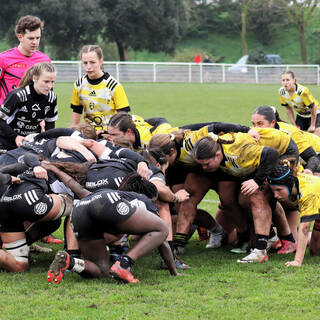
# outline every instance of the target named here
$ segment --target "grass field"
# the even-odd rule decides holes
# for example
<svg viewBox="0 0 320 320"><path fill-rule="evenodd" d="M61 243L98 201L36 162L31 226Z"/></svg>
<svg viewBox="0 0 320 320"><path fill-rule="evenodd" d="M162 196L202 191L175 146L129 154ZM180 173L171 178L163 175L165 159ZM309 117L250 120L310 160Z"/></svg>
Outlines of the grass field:
<svg viewBox="0 0 320 320"><path fill-rule="evenodd" d="M49 285L46 280L46 272L56 250L61 249L59 245L53 245L54 253L30 256L36 260L25 274L9 274L1 271L0 302L0 319L199 319L318 319L320 310L318 303L320 291L319 257L310 257L308 252L301 268L286 268L283 263L293 257L270 255L270 261L264 264L244 265L235 263L238 256L229 253L230 246L209 250L205 249L205 242L200 242L195 235L190 241L183 259L194 268L184 272L182 277L171 277L168 272L159 269L160 259L156 251L134 264L134 275L142 281L136 285L121 285L110 279L98 280L85 280L72 273L66 273L64 281L59 285ZM203 121L224 121L248 124L253 109L264 104L279 106L277 91L278 86L270 85L193 84L145 84L125 83L125 87L133 112L144 117L155 116L165 116L174 125L178 125ZM70 122L70 104L72 84L59 82L55 87L59 105L59 126L68 126ZM211 191L200 205L214 215L217 204L217 196ZM320 98L320 87L309 86L315 97ZM62 238L62 229L55 233Z"/></svg>

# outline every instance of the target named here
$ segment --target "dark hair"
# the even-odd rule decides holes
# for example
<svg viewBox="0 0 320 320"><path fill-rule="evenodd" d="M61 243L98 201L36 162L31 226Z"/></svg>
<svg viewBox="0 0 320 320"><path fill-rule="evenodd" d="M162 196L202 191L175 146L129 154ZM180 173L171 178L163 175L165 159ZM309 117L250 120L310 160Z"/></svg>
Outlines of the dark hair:
<svg viewBox="0 0 320 320"><path fill-rule="evenodd" d="M21 79L19 83L18 88L21 88L33 82L33 76L38 76L38 77L44 72L48 72L52 73L56 72L54 65L48 62L42 62L36 64L27 70L24 75Z"/></svg>
<svg viewBox="0 0 320 320"><path fill-rule="evenodd" d="M142 178L138 173L134 172L135 173L131 173L124 178L119 187L119 190L126 191L134 192L146 195L148 198L152 199L157 197L158 193L156 186L152 183L147 180Z"/></svg>
<svg viewBox="0 0 320 320"><path fill-rule="evenodd" d="M44 24L44 22L40 20L40 18L31 15L27 15L20 18L16 25L15 30L16 35L21 34L25 34L26 32L26 30L33 31L34 31L40 28L42 31Z"/></svg>
<svg viewBox="0 0 320 320"><path fill-rule="evenodd" d="M297 187L299 184L297 176L296 178L297 170L295 165L295 161L283 160L278 165L273 168L272 172L268 175L267 180L270 185L282 185L286 187L290 196L293 187L296 183Z"/></svg>
<svg viewBox="0 0 320 320"><path fill-rule="evenodd" d="M272 122L273 120L276 121L275 113L273 109L271 107L267 106L260 106L254 110L252 114L258 114L264 116L267 121Z"/></svg>
<svg viewBox="0 0 320 320"><path fill-rule="evenodd" d="M55 166L62 171L66 173L76 180L77 182L83 186L85 185L86 179L86 174L92 164L93 163L86 162L82 163L68 162L60 162L56 161L54 162L50 162L51 164Z"/></svg>
<svg viewBox="0 0 320 320"><path fill-rule="evenodd" d="M232 135L233 139L231 140L226 140L218 138L216 140L212 137L211 136L207 136L203 137L197 141L195 145L194 144L193 152L195 159L200 160L206 159L213 158L216 156L216 152L220 149L220 144L231 144L236 140L232 132Z"/></svg>
<svg viewBox="0 0 320 320"><path fill-rule="evenodd" d="M129 129L130 129L133 131L137 130L136 129L136 125L134 123L131 115L125 112L118 112L110 118L108 125L109 126L115 127L119 129L120 131L124 133Z"/></svg>
<svg viewBox="0 0 320 320"><path fill-rule="evenodd" d="M162 165L168 163L168 160L164 152L159 148L150 148L152 149L144 150L143 150L139 152L144 158L146 160L150 163L154 165L158 165L156 164Z"/></svg>

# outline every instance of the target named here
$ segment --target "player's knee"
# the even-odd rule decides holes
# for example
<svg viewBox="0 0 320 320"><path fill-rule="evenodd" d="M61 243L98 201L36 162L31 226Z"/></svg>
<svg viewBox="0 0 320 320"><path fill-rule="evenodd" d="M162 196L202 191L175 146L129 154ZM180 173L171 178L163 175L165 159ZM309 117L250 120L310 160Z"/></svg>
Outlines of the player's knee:
<svg viewBox="0 0 320 320"><path fill-rule="evenodd" d="M27 245L26 240L25 238L13 242L5 243L4 243L7 253L9 253L15 260L15 264L11 265L11 263L8 269L13 272L21 272L25 271L28 267L29 254L30 250L29 246Z"/></svg>

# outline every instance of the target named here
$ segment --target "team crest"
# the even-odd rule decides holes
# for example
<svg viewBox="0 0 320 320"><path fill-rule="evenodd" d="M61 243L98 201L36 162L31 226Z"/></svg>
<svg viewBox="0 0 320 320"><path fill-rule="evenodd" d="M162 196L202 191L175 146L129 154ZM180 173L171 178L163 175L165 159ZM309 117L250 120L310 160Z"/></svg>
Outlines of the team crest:
<svg viewBox="0 0 320 320"><path fill-rule="evenodd" d="M130 208L128 204L125 202L119 202L116 207L117 212L121 215L126 215L130 212Z"/></svg>
<svg viewBox="0 0 320 320"><path fill-rule="evenodd" d="M92 111L94 108L94 103L91 102L89 105L89 107Z"/></svg>
<svg viewBox="0 0 320 320"><path fill-rule="evenodd" d="M47 212L47 204L43 202L39 202L34 208L34 210L35 214L40 215L42 215Z"/></svg>

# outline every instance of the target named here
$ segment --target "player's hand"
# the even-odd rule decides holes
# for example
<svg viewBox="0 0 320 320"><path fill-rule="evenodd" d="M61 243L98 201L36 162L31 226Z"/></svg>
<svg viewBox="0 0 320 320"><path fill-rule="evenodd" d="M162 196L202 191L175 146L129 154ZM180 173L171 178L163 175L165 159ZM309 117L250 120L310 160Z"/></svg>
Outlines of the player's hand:
<svg viewBox="0 0 320 320"><path fill-rule="evenodd" d="M250 129L248 132L249 135L252 136L253 139L257 141L260 139L260 134L254 129Z"/></svg>
<svg viewBox="0 0 320 320"><path fill-rule="evenodd" d="M139 162L137 168L137 172L141 177L145 179L147 178L149 173L149 169L146 163L146 162L141 161L143 162Z"/></svg>
<svg viewBox="0 0 320 320"><path fill-rule="evenodd" d="M241 184L241 191L244 195L249 196L253 195L259 188L259 185L252 179L245 181Z"/></svg>
<svg viewBox="0 0 320 320"><path fill-rule="evenodd" d="M41 133L43 133L45 130L45 122L43 119L39 124L41 129Z"/></svg>
<svg viewBox="0 0 320 320"><path fill-rule="evenodd" d="M295 260L293 261L289 261L285 263L285 266L288 267L292 266L296 267L300 267L301 265L301 263Z"/></svg>
<svg viewBox="0 0 320 320"><path fill-rule="evenodd" d="M190 198L190 194L184 189L181 189L175 193L175 196L177 200L178 203L183 202L188 199Z"/></svg>
<svg viewBox="0 0 320 320"><path fill-rule="evenodd" d="M313 133L314 133L315 129L315 126L310 126L308 130L308 132Z"/></svg>
<svg viewBox="0 0 320 320"><path fill-rule="evenodd" d="M25 137L18 135L15 139L15 144L16 142L17 147L21 147L24 140L25 141L26 141Z"/></svg>
<svg viewBox="0 0 320 320"><path fill-rule="evenodd" d="M46 168L45 170L42 166L37 166L33 168L33 171L34 175L36 178L48 180L48 176Z"/></svg>
<svg viewBox="0 0 320 320"><path fill-rule="evenodd" d="M21 183L21 179L14 176L11 176L11 183L14 184L20 184Z"/></svg>
<svg viewBox="0 0 320 320"><path fill-rule="evenodd" d="M93 147L95 141L91 139L82 139L84 140L80 140L80 143L84 146L89 149Z"/></svg>

